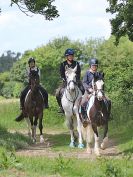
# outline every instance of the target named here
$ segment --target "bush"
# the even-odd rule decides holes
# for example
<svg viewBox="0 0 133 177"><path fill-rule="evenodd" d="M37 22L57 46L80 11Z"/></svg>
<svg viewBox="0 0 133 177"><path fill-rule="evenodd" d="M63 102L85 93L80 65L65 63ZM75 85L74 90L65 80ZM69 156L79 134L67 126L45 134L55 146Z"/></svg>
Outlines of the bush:
<svg viewBox="0 0 133 177"><path fill-rule="evenodd" d="M19 82L16 82L14 86L13 93L13 97L14 97L18 98L20 95L20 93L23 87L23 84Z"/></svg>
<svg viewBox="0 0 133 177"><path fill-rule="evenodd" d="M7 82L5 83L4 84L4 85L1 91L1 95L5 97L5 98L9 98L13 97L13 93L15 82Z"/></svg>

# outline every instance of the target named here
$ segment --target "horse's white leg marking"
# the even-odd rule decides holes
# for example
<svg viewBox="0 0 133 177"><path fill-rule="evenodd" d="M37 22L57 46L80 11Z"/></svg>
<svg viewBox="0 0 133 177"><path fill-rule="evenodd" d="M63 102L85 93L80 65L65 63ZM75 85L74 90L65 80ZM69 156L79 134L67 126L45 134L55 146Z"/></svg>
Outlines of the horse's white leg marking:
<svg viewBox="0 0 133 177"><path fill-rule="evenodd" d="M108 134L103 140L101 144L101 149L103 149L103 150L107 147L108 139Z"/></svg>
<svg viewBox="0 0 133 177"><path fill-rule="evenodd" d="M25 118L26 122L27 122L28 134L30 137L31 135L31 124L29 118Z"/></svg>
<svg viewBox="0 0 133 177"><path fill-rule="evenodd" d="M99 147L99 136L98 138L96 134L94 134L95 143L94 146L94 151L97 156L101 155L100 154Z"/></svg>
<svg viewBox="0 0 133 177"><path fill-rule="evenodd" d="M84 147L82 137L82 128L81 130L82 124L79 117L78 108L77 110L75 109L77 121L77 129L79 137L78 135L79 140L78 138L79 144L80 145L77 147L82 148Z"/></svg>
<svg viewBox="0 0 133 177"><path fill-rule="evenodd" d="M91 144L93 140L94 136L94 132L93 132L91 124L88 124L87 128L86 126L86 137L87 149L87 153L91 154L92 152L91 148Z"/></svg>
<svg viewBox="0 0 133 177"><path fill-rule="evenodd" d="M65 112L66 118L66 122L67 126L70 131L71 139L71 143L73 144L75 139L74 136L74 129L73 122L71 116L66 113Z"/></svg>
<svg viewBox="0 0 133 177"><path fill-rule="evenodd" d="M40 143L44 143L44 140L43 135L40 135Z"/></svg>

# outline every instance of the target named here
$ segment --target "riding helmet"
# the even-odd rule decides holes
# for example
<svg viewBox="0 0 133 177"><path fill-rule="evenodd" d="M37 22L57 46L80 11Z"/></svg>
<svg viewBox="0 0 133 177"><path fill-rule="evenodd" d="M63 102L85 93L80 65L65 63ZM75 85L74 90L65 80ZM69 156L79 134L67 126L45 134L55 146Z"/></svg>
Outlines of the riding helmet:
<svg viewBox="0 0 133 177"><path fill-rule="evenodd" d="M89 61L89 65L91 66L92 65L98 65L98 60L95 58L91 58Z"/></svg>
<svg viewBox="0 0 133 177"><path fill-rule="evenodd" d="M74 55L74 50L70 48L68 48L65 52L65 56Z"/></svg>
<svg viewBox="0 0 133 177"><path fill-rule="evenodd" d="M36 63L35 62L35 60L32 56L30 59L29 57L28 64L30 64L32 62Z"/></svg>

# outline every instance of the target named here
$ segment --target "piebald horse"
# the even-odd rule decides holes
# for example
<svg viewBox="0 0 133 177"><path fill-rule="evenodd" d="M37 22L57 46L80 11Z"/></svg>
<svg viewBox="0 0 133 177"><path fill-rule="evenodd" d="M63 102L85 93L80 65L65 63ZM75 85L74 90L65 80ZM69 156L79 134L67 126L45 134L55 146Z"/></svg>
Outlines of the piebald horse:
<svg viewBox="0 0 133 177"><path fill-rule="evenodd" d="M104 132L103 139L101 144L101 148L104 149L106 148L108 140L108 123L110 115L111 108L111 104L107 106L106 102L107 100L104 94L103 87L104 83L102 73L100 79L95 77L94 76L94 80L92 82L93 88L93 92L88 102L87 107L87 118L86 122L88 122L88 124L85 123L85 126L84 123L82 128L83 136L87 144L87 152L90 153L91 153L91 145L93 137L94 139L94 153L99 156L100 154L99 138L98 127L102 127L104 128Z"/></svg>
<svg viewBox="0 0 133 177"><path fill-rule="evenodd" d="M76 74L77 66L73 69L66 66L65 71L66 78L67 80L67 84L65 89L61 100L63 109L64 109L66 120L67 126L70 131L71 138L70 147L75 147L76 145L75 140L76 142L76 137L74 133L74 127L77 126L78 136L78 146L79 148L83 148L84 146L82 142L81 125L82 125L79 116L78 107L79 99L82 95L82 94L76 82Z"/></svg>

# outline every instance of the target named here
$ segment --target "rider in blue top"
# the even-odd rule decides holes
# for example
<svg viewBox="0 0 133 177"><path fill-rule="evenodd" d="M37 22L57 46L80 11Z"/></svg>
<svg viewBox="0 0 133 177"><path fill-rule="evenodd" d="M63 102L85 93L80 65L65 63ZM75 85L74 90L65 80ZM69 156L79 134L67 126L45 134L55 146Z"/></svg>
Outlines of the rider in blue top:
<svg viewBox="0 0 133 177"><path fill-rule="evenodd" d="M92 92L93 92L92 79L93 81L94 77L96 77L100 79L104 77L103 76L102 73L101 73L97 71L98 67L98 60L95 58L93 58L89 60L89 66L90 66L89 70L87 70L83 78L83 85L85 89L85 92L83 96L82 95L81 107L81 111L83 119L85 119L87 115L86 110L86 105L87 101L90 97ZM111 103L110 100L108 100L105 96L104 100L107 107L109 108Z"/></svg>

